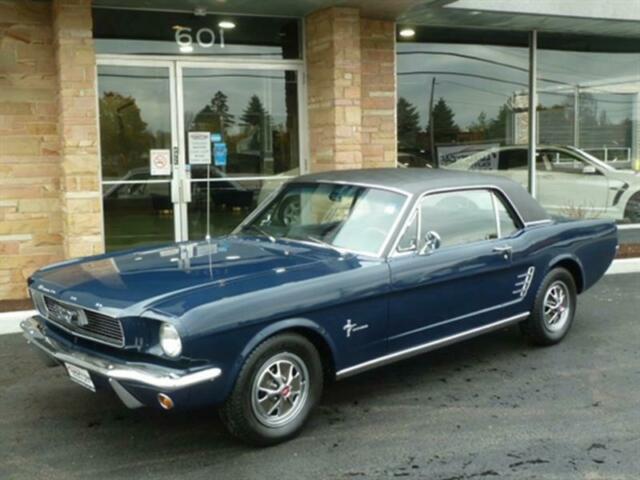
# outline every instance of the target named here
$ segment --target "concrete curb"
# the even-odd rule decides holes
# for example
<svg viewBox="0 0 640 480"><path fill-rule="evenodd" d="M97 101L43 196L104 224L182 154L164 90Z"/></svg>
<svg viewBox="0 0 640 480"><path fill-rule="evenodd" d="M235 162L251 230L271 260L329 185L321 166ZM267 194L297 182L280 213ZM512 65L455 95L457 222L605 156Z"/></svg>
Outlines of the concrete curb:
<svg viewBox="0 0 640 480"><path fill-rule="evenodd" d="M0 335L15 333L21 332L20 331L19 325L22 320L38 313L34 310L30 310L26 311L19 311L0 313Z"/></svg>
<svg viewBox="0 0 640 480"><path fill-rule="evenodd" d="M27 311L21 311L0 313L0 335L16 333L20 332L19 324L23 319L35 314L36 310L31 310ZM605 274L607 275L611 274L640 273L640 258L632 258L628 259L621 259L615 260Z"/></svg>

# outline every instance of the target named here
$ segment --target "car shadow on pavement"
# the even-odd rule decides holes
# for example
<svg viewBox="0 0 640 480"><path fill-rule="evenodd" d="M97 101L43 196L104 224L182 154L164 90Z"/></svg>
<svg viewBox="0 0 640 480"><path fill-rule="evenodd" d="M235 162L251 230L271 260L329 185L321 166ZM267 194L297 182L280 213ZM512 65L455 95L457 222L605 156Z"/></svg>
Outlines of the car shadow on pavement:
<svg viewBox="0 0 640 480"><path fill-rule="evenodd" d="M436 406L444 402L450 403L453 397L460 401L471 400L475 389L469 387L480 372L509 376L514 357L519 358L530 349L519 335L516 329L510 328L373 370L326 386L324 398L301 437L330 437L332 429L337 425L364 421L371 411L371 421L376 421L376 411L391 405L398 407L398 397L405 403ZM182 450L190 455L210 455L212 450L236 449L240 444L227 434L214 408L189 411L164 412L151 409L127 410L111 392L86 392L69 382L62 368L45 369L47 379L29 387L28 404L22 404L32 413L22 412L22 416L37 413L40 421L60 423L65 427L58 432L49 430L50 443L57 444L67 441L69 434L76 438L90 438L90 444L96 444L96 451L117 451L124 447L135 450L139 459L161 459Z"/></svg>

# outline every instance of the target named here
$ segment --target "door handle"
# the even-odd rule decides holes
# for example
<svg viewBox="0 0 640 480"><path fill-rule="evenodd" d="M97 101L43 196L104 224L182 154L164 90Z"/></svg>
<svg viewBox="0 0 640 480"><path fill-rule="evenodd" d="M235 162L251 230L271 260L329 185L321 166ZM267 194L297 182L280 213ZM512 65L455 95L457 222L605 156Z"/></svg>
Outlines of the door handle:
<svg viewBox="0 0 640 480"><path fill-rule="evenodd" d="M507 245L503 246L497 246L493 248L493 252L501 254L505 260L508 260L512 252L512 247Z"/></svg>

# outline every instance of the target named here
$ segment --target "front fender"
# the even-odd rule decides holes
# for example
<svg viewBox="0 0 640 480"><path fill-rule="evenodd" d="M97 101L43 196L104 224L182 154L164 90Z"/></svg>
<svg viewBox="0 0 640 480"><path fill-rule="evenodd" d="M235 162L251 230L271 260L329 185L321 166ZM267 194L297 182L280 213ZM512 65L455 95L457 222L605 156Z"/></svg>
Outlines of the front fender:
<svg viewBox="0 0 640 480"><path fill-rule="evenodd" d="M278 333L294 329L312 332L320 336L328 347L332 357L335 361L336 355L336 348L335 344L325 328L313 321L306 318L292 318L281 320L271 324L267 325L251 337L237 357L230 371L230 376L233 380L228 388L232 389L240 370L251 353L258 345L268 338Z"/></svg>

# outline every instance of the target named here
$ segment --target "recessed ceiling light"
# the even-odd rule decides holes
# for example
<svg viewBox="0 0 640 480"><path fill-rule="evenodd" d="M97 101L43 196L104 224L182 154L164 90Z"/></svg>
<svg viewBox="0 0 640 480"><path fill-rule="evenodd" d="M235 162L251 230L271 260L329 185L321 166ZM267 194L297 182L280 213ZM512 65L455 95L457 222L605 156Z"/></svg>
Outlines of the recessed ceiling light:
<svg viewBox="0 0 640 480"><path fill-rule="evenodd" d="M476 16L474 15L479 15L483 12L476 10L474 10L469 12L469 16L470 15Z"/></svg>
<svg viewBox="0 0 640 480"><path fill-rule="evenodd" d="M236 26L234 22L230 21L220 21L218 24L219 27L225 29L232 29Z"/></svg>
<svg viewBox="0 0 640 480"><path fill-rule="evenodd" d="M185 53L189 53L193 52L194 49L192 45L183 45L179 47L180 52Z"/></svg>
<svg viewBox="0 0 640 480"><path fill-rule="evenodd" d="M404 28L399 31L399 35L404 38L410 38L415 36L415 30L411 28Z"/></svg>

